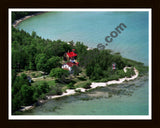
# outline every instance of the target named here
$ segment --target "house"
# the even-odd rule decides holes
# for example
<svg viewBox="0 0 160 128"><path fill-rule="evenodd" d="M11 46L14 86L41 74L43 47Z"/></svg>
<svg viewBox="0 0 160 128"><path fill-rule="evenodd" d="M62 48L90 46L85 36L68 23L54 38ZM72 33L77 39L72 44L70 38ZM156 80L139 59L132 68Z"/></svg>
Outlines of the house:
<svg viewBox="0 0 160 128"><path fill-rule="evenodd" d="M72 52L68 52L64 54L64 59L68 61L71 59L76 59L77 55L74 51L76 50L74 49L72 49Z"/></svg>
<svg viewBox="0 0 160 128"><path fill-rule="evenodd" d="M76 63L68 62L64 64L63 63L62 67L64 70L68 70L71 74L72 72L72 68L75 64L77 67L79 63L78 62Z"/></svg>
<svg viewBox="0 0 160 128"><path fill-rule="evenodd" d="M68 64L63 64L62 67L64 70L69 70L71 72L72 69L71 68Z"/></svg>
<svg viewBox="0 0 160 128"><path fill-rule="evenodd" d="M63 69L68 70L71 72L72 72L72 68L74 65L78 66L79 64L80 63L76 61L77 54L73 51L75 51L75 49L72 49L72 52L68 52L64 54L64 59L68 62L62 65L62 67Z"/></svg>

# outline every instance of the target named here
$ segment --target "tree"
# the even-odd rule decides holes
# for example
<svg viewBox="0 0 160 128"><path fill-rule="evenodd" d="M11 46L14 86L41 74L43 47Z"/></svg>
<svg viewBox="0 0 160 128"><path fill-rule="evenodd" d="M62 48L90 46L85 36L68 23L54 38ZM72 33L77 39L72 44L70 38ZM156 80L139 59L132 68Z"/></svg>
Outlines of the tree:
<svg viewBox="0 0 160 128"><path fill-rule="evenodd" d="M74 89L75 88L73 82L69 82L71 83L67 84L67 88L72 89Z"/></svg>
<svg viewBox="0 0 160 128"><path fill-rule="evenodd" d="M46 65L48 58L46 55L47 54L45 54L41 53L43 54L38 54L36 57L35 61L37 70L42 71L46 71Z"/></svg>
<svg viewBox="0 0 160 128"><path fill-rule="evenodd" d="M32 31L32 34L31 34L33 38L37 38L35 37L37 36L35 31Z"/></svg>
<svg viewBox="0 0 160 128"><path fill-rule="evenodd" d="M62 45L63 49L66 51L71 51L73 47L73 46L63 42Z"/></svg>
<svg viewBox="0 0 160 128"><path fill-rule="evenodd" d="M75 65L72 67L72 68L74 76L78 75L81 71L80 67L79 67Z"/></svg>
<svg viewBox="0 0 160 128"><path fill-rule="evenodd" d="M128 78L134 75L135 75L135 73L133 67L131 69L127 69L127 72L124 74L126 74L126 78L127 76Z"/></svg>
<svg viewBox="0 0 160 128"><path fill-rule="evenodd" d="M55 68L60 66L61 64L60 63L60 59L61 61L60 57L56 56L55 56L51 57L51 58L47 60L45 72L46 71L48 74L52 68Z"/></svg>
<svg viewBox="0 0 160 128"><path fill-rule="evenodd" d="M12 113L19 109L21 106L22 105L21 98L19 95L19 93L18 93L13 97L12 95Z"/></svg>
<svg viewBox="0 0 160 128"><path fill-rule="evenodd" d="M97 80L102 78L103 74L103 72L99 64L95 64L94 69L92 73L92 79Z"/></svg>
<svg viewBox="0 0 160 128"><path fill-rule="evenodd" d="M117 55L112 55L112 62L116 62L116 68L121 69L123 69L125 65L124 61L121 56L122 55L119 55L115 54Z"/></svg>
<svg viewBox="0 0 160 128"><path fill-rule="evenodd" d="M92 64L88 64L86 68L86 75L90 77L91 76L93 71L94 71L94 68Z"/></svg>
<svg viewBox="0 0 160 128"><path fill-rule="evenodd" d="M43 83L39 85L39 87L42 93L47 93L49 90L49 85L45 82L43 82Z"/></svg>
<svg viewBox="0 0 160 128"><path fill-rule="evenodd" d="M29 68L30 70L34 70L35 68L33 62L29 62Z"/></svg>
<svg viewBox="0 0 160 128"><path fill-rule="evenodd" d="M33 101L33 97L32 99L33 94L33 90L31 86L26 85L22 85L20 92L21 91L22 98L22 102L24 105L28 105L32 103Z"/></svg>
<svg viewBox="0 0 160 128"><path fill-rule="evenodd" d="M82 53L86 52L88 47L84 45L84 44L80 42L76 42L75 49L78 54L82 54Z"/></svg>
<svg viewBox="0 0 160 128"><path fill-rule="evenodd" d="M50 75L52 77L54 77L60 79L64 76L65 76L65 77L69 75L69 71L67 70L65 70L61 68L55 68L51 70Z"/></svg>
<svg viewBox="0 0 160 128"><path fill-rule="evenodd" d="M12 69L12 83L14 83L15 79L16 79L17 73L15 69Z"/></svg>
<svg viewBox="0 0 160 128"><path fill-rule="evenodd" d="M55 94L57 95L61 95L63 93L62 90L61 85L60 84L56 84L54 88Z"/></svg>

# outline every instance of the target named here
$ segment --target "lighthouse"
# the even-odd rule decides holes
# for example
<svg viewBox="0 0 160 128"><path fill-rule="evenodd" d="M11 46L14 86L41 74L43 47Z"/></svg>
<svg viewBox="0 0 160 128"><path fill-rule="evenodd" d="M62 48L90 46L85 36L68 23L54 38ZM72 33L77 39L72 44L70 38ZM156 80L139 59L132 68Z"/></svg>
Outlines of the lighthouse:
<svg viewBox="0 0 160 128"><path fill-rule="evenodd" d="M113 63L112 65L112 69L115 70L116 68L116 63Z"/></svg>

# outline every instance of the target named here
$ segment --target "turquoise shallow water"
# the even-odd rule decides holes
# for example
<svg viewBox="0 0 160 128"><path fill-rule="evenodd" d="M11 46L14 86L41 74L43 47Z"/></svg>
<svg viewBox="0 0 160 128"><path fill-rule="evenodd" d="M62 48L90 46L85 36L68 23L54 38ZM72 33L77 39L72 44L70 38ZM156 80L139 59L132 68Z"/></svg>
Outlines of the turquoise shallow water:
<svg viewBox="0 0 160 128"><path fill-rule="evenodd" d="M146 65L148 65L148 16L148 12L49 12L28 19L20 23L16 28L23 29L30 33L34 31L40 36L54 40L60 39L67 41L81 41L90 47L96 47L98 43L106 44L105 37L111 33L120 23L124 23L127 27L118 37L114 39L112 43L108 44L107 48L111 49L116 52L120 52L124 57L136 60L142 62ZM26 112L23 114L40 115L148 115L148 79L140 81L138 80L135 81L135 86L139 86L137 89L129 88L129 92L134 92L130 95L124 95L126 94L118 95L114 95L109 98L103 96L108 94L108 90L104 89L94 91L93 94L100 92L100 98L94 98L90 100L85 101L78 98L84 95L83 94L77 97L65 98L57 101L53 100L49 101L45 104L36 108L30 112Z"/></svg>
<svg viewBox="0 0 160 128"><path fill-rule="evenodd" d="M22 113L25 115L77 115L148 115L148 82L145 78L145 83L144 80L138 80L128 83L124 83L124 84L113 87L108 87L97 89L93 91L75 96L72 96L61 98L57 100L51 100L41 106L39 106L32 110L33 111ZM109 92L109 97L108 95Z"/></svg>
<svg viewBox="0 0 160 128"><path fill-rule="evenodd" d="M49 12L28 19L20 23L17 27L26 31L30 33L34 30L40 36L47 39L48 38L54 40L60 39L62 40L69 41L73 40L74 41L81 41L90 47L96 47L98 43L106 44L105 37L109 35L120 23L124 23L127 27L124 31L107 46L105 47L121 53L125 57L139 61L140 61L148 65L148 12Z"/></svg>

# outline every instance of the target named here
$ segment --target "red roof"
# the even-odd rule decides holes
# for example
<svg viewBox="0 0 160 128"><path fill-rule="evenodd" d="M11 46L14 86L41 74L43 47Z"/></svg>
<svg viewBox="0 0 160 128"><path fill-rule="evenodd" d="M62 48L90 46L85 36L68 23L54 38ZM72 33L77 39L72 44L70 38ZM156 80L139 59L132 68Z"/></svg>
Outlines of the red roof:
<svg viewBox="0 0 160 128"><path fill-rule="evenodd" d="M62 68L65 70L70 70L67 68Z"/></svg>
<svg viewBox="0 0 160 128"><path fill-rule="evenodd" d="M76 64L71 62L67 62L67 64L70 68L71 67L75 65L76 65L80 64L77 62Z"/></svg>
<svg viewBox="0 0 160 128"><path fill-rule="evenodd" d="M77 56L77 54L73 52L68 52L67 55L71 58L75 56Z"/></svg>

